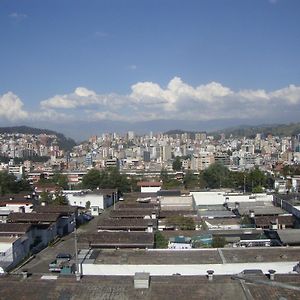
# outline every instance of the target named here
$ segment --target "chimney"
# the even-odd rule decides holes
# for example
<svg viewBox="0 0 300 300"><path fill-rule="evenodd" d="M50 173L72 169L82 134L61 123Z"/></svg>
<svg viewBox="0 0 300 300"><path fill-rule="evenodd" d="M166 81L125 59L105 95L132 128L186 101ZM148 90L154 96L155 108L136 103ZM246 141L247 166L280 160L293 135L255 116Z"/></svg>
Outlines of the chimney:
<svg viewBox="0 0 300 300"><path fill-rule="evenodd" d="M276 271L272 269L268 271L269 273L269 277L271 281L272 279L272 282L275 278L275 275Z"/></svg>
<svg viewBox="0 0 300 300"><path fill-rule="evenodd" d="M22 273L22 278L24 279L28 278L28 271L27 270L23 270Z"/></svg>
<svg viewBox="0 0 300 300"><path fill-rule="evenodd" d="M214 272L213 270L208 270L207 273L208 275L207 276L209 281L212 281L213 280L213 276Z"/></svg>
<svg viewBox="0 0 300 300"><path fill-rule="evenodd" d="M239 202L235 202L235 209L238 209L240 205Z"/></svg>
<svg viewBox="0 0 300 300"><path fill-rule="evenodd" d="M152 233L153 231L153 224L152 223L148 223L147 230L148 233Z"/></svg>
<svg viewBox="0 0 300 300"><path fill-rule="evenodd" d="M254 218L255 216L254 210L250 210L249 212L250 214L250 218Z"/></svg>
<svg viewBox="0 0 300 300"><path fill-rule="evenodd" d="M156 213L154 212L152 212L152 216L151 217L152 219L156 219Z"/></svg>

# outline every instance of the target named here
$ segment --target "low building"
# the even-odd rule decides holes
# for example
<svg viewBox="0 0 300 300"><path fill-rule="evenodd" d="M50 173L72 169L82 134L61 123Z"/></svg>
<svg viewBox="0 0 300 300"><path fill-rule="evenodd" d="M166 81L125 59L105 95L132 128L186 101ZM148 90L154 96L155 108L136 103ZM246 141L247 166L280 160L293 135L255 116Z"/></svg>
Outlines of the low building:
<svg viewBox="0 0 300 300"><path fill-rule="evenodd" d="M98 251L93 249L84 256L80 264L82 275L97 275L132 276L137 272L148 272L152 276L170 276L175 274L179 274L183 276L188 276L207 275L207 270L213 270L215 275L235 275L242 272L246 269L260 269L262 273L268 274L270 269L274 269L277 274L297 274L293 269L298 263L300 259L300 252L298 247L283 247L277 248L270 247L266 248L213 249L171 250L155 250L157 249L139 250L121 249L115 250L109 249Z"/></svg>
<svg viewBox="0 0 300 300"><path fill-rule="evenodd" d="M141 191L141 193L154 193L158 192L161 188L162 186L162 182L148 181L142 181L137 183L138 187L140 187Z"/></svg>
<svg viewBox="0 0 300 300"><path fill-rule="evenodd" d="M13 223L24 223L31 224L32 226L34 240L34 244L39 247L45 247L57 237L58 233L57 227L59 219L61 215L60 213L11 213L8 218L8 222Z"/></svg>
<svg viewBox="0 0 300 300"><path fill-rule="evenodd" d="M107 232L103 231L95 234L81 234L78 239L78 243L81 248L115 248L113 249L120 248L154 248L154 233L138 232Z"/></svg>
<svg viewBox="0 0 300 300"><path fill-rule="evenodd" d="M280 229L292 228L294 227L294 223L295 221L293 216L291 215L281 215L277 216L264 216L256 217L254 218L255 224L257 228L266 229L271 229L275 230Z"/></svg>
<svg viewBox="0 0 300 300"><path fill-rule="evenodd" d="M160 197L159 201L160 203L160 207L162 211L165 210L173 210L184 211L182 210L189 211L193 211L195 206L194 204L193 197L191 196L178 196L180 197L172 196L163 196L165 197Z"/></svg>
<svg viewBox="0 0 300 300"><path fill-rule="evenodd" d="M125 218L132 218L151 219L155 219L158 217L159 213L157 210L147 209L143 210L139 209L133 210L114 210L110 211L109 217L112 218L120 218L118 219Z"/></svg>
<svg viewBox="0 0 300 300"><path fill-rule="evenodd" d="M177 236L169 238L168 247L168 249L173 249L177 250L182 249L192 249L192 241L190 237L180 236Z"/></svg>
<svg viewBox="0 0 300 300"><path fill-rule="evenodd" d="M0 268L4 271L8 271L22 261L30 252L30 242L29 238L25 235L20 235L22 236L0 236Z"/></svg>
<svg viewBox="0 0 300 300"><path fill-rule="evenodd" d="M98 225L98 232L101 231L137 231L152 232L157 229L157 219L150 219L132 218L114 219L106 218L108 219L103 219L99 220Z"/></svg>
<svg viewBox="0 0 300 300"><path fill-rule="evenodd" d="M115 204L118 200L118 192L116 188L111 190L97 190L93 191L83 190L72 190L68 191L66 190L62 192L68 198L69 205L73 206L77 206L85 208L89 208L91 210L91 214L95 216L99 215L105 209Z"/></svg>
<svg viewBox="0 0 300 300"><path fill-rule="evenodd" d="M59 236L62 236L74 231L76 220L78 216L78 207L76 206L60 205L45 205L43 206L36 206L33 210L37 213L50 213L48 214L56 213L60 214L60 217L57 222L57 232Z"/></svg>

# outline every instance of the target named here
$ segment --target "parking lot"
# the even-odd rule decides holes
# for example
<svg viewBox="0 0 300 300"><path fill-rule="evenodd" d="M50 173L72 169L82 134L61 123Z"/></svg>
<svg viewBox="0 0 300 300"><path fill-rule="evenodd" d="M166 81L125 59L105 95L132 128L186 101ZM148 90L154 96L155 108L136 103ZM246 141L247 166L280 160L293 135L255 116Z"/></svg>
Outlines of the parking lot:
<svg viewBox="0 0 300 300"><path fill-rule="evenodd" d="M75 264L75 236L74 231L68 235L61 238L53 246L49 246L40 252L36 254L34 258L24 265L16 269L12 272L19 272L26 269L30 273L34 274L45 273L49 273L48 267L51 262L55 260L57 254L62 253L68 253L72 255L71 263L74 262ZM105 213L93 219L88 223L81 226L77 229L77 233L81 234L85 232L96 232L97 228L97 224L99 219L105 216Z"/></svg>

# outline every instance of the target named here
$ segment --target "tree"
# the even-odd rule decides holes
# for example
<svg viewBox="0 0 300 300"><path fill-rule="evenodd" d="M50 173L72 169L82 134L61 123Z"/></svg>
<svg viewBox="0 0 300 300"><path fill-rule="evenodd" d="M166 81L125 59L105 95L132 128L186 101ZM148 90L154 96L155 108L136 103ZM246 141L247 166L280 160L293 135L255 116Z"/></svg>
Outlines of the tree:
<svg viewBox="0 0 300 300"><path fill-rule="evenodd" d="M194 175L192 171L188 170L185 174L183 180L184 187L187 189L190 188L196 188L194 187L198 186L198 181L197 176Z"/></svg>
<svg viewBox="0 0 300 300"><path fill-rule="evenodd" d="M195 230L195 223L193 219L189 217L179 216L173 216L166 218L166 224L170 226L173 226L181 230Z"/></svg>
<svg viewBox="0 0 300 300"><path fill-rule="evenodd" d="M82 184L83 188L94 189L95 189L100 186L101 176L100 171L95 169L90 169L87 174L83 176L82 180Z"/></svg>
<svg viewBox="0 0 300 300"><path fill-rule="evenodd" d="M168 246L168 240L163 236L161 232L159 232L159 231L155 233L155 248L167 248Z"/></svg>
<svg viewBox="0 0 300 300"><path fill-rule="evenodd" d="M9 173L6 171L0 171L0 195L2 195L14 193L18 193L21 191L31 191L32 189L27 180L23 178L21 180L17 180L17 179L13 174Z"/></svg>
<svg viewBox="0 0 300 300"><path fill-rule="evenodd" d="M222 248L226 245L226 241L224 237L217 236L213 236L212 247L215 248Z"/></svg>
<svg viewBox="0 0 300 300"><path fill-rule="evenodd" d="M230 172L227 167L219 163L215 163L211 165L205 170L204 170L202 175L209 188L214 188L227 187L228 185L228 177L230 173Z"/></svg>
<svg viewBox="0 0 300 300"><path fill-rule="evenodd" d="M254 192L257 190L261 190L261 187L265 187L267 182L267 176L257 167L256 167L248 173L246 177L246 187L247 191Z"/></svg>
<svg viewBox="0 0 300 300"><path fill-rule="evenodd" d="M44 191L40 193L39 198L40 203L45 202L46 204L50 204L52 200L52 195L48 192Z"/></svg>
<svg viewBox="0 0 300 300"><path fill-rule="evenodd" d="M122 175L117 168L110 168L104 171L100 171L95 169L90 170L83 178L82 183L82 187L85 188L93 189L100 188L107 189L105 188L112 189L117 188L122 192L128 192L132 190L131 181L127 179L126 175Z"/></svg>
<svg viewBox="0 0 300 300"><path fill-rule="evenodd" d="M172 167L174 171L181 171L182 169L182 164L181 160L179 156L176 156L176 157L173 162Z"/></svg>
<svg viewBox="0 0 300 300"><path fill-rule="evenodd" d="M166 169L162 168L160 174L160 178L163 182L163 183L167 182L170 178L169 179L168 171Z"/></svg>
<svg viewBox="0 0 300 300"><path fill-rule="evenodd" d="M68 201L66 197L66 196L61 193L55 193L52 199L51 204L58 205L68 205Z"/></svg>
<svg viewBox="0 0 300 300"><path fill-rule="evenodd" d="M53 177L52 177L51 181L56 184L61 188L64 189L68 189L68 179L67 175L62 174L58 173L54 173Z"/></svg>

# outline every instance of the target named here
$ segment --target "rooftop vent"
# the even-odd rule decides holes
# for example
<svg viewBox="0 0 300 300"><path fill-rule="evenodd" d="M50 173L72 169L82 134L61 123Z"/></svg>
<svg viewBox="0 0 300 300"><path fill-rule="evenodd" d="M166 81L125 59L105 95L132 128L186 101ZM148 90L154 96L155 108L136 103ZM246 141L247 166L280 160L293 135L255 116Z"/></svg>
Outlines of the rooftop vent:
<svg viewBox="0 0 300 300"><path fill-rule="evenodd" d="M150 278L150 273L142 272L136 272L134 276L134 288L137 289L147 289L149 288Z"/></svg>
<svg viewBox="0 0 300 300"><path fill-rule="evenodd" d="M209 281L212 281L213 279L214 270L208 270L207 272L207 276Z"/></svg>

